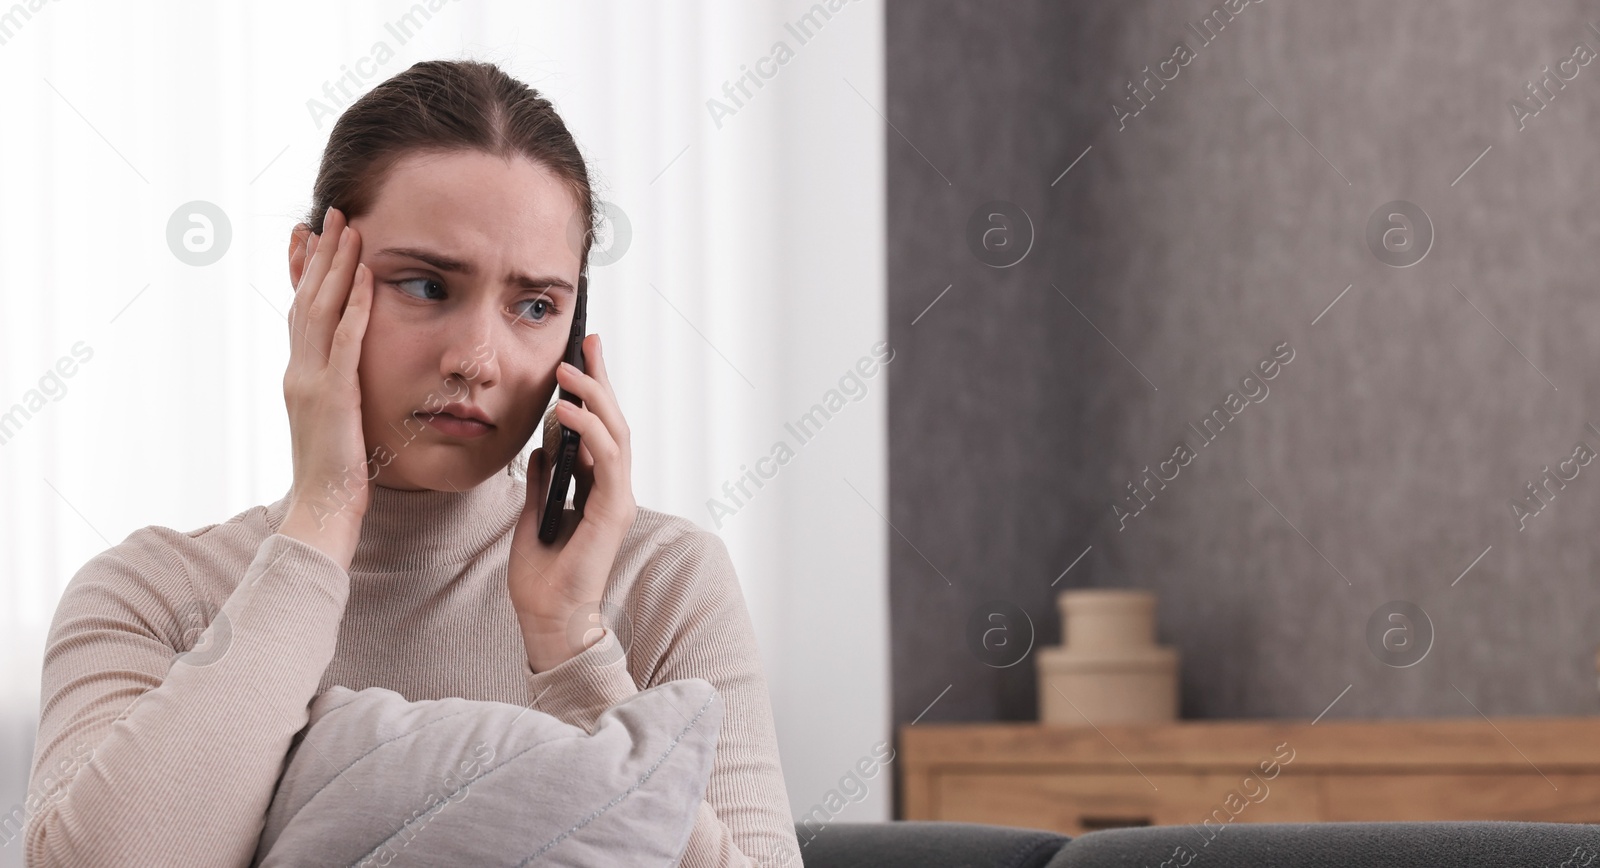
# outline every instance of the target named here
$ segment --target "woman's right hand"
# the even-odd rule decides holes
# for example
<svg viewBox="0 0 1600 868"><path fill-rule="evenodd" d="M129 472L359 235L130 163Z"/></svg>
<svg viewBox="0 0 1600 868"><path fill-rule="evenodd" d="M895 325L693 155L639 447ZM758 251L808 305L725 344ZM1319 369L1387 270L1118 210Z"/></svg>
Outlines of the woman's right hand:
<svg viewBox="0 0 1600 868"><path fill-rule="evenodd" d="M278 531L320 549L348 570L370 498L357 371L373 293L372 272L359 262L360 238L340 210L329 208L325 217L322 235L314 235L302 251L301 275L289 316L291 352L283 382L291 432L294 476L289 508Z"/></svg>

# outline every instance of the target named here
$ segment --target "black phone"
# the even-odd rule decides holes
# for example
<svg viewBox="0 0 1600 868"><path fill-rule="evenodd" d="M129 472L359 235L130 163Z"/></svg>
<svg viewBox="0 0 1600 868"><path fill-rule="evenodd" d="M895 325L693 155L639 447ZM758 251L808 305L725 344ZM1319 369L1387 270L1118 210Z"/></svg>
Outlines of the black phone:
<svg viewBox="0 0 1600 868"><path fill-rule="evenodd" d="M578 432L554 421L553 407L546 427L545 450L546 460L554 462L550 487L547 494L538 537L544 543L553 543L557 537L574 471L577 465L580 437ZM582 371L586 371L582 350L582 341L586 334L587 272L586 266L580 274L572 321L563 360ZM558 400L570 401L579 407L583 406L582 399L558 386ZM558 439L551 425L559 427Z"/></svg>

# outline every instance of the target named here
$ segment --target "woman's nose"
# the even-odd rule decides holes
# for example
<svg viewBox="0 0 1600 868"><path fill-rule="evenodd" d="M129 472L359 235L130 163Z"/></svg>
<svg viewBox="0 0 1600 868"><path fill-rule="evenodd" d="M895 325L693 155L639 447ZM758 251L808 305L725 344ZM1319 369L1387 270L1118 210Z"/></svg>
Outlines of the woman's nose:
<svg viewBox="0 0 1600 868"><path fill-rule="evenodd" d="M493 385L498 380L498 353L495 340L493 323L485 322L485 317L474 317L472 323L454 330L441 359L442 368L441 372L447 379L457 374L470 382L477 382L480 388Z"/></svg>

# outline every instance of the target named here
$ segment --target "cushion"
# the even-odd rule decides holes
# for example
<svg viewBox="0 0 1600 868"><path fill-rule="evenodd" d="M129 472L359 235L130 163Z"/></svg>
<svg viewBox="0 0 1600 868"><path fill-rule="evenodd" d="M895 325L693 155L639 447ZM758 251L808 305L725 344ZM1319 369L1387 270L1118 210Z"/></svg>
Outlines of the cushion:
<svg viewBox="0 0 1600 868"><path fill-rule="evenodd" d="M600 714L592 733L542 712L509 703L452 698L414 702L386 688L331 687L312 701L309 723L295 736L270 807L253 866L361 865L409 866L554 865L675 865L683 853L710 775L724 709L719 692L705 679L689 678L653 685Z"/></svg>

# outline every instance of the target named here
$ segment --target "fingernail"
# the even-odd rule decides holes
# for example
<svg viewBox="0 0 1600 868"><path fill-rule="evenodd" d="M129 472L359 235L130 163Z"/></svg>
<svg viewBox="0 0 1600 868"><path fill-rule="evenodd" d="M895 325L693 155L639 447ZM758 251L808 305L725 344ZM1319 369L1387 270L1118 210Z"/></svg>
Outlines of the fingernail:
<svg viewBox="0 0 1600 868"><path fill-rule="evenodd" d="M349 229L348 224L347 226L342 227L340 232L338 244L339 249L344 249Z"/></svg>

